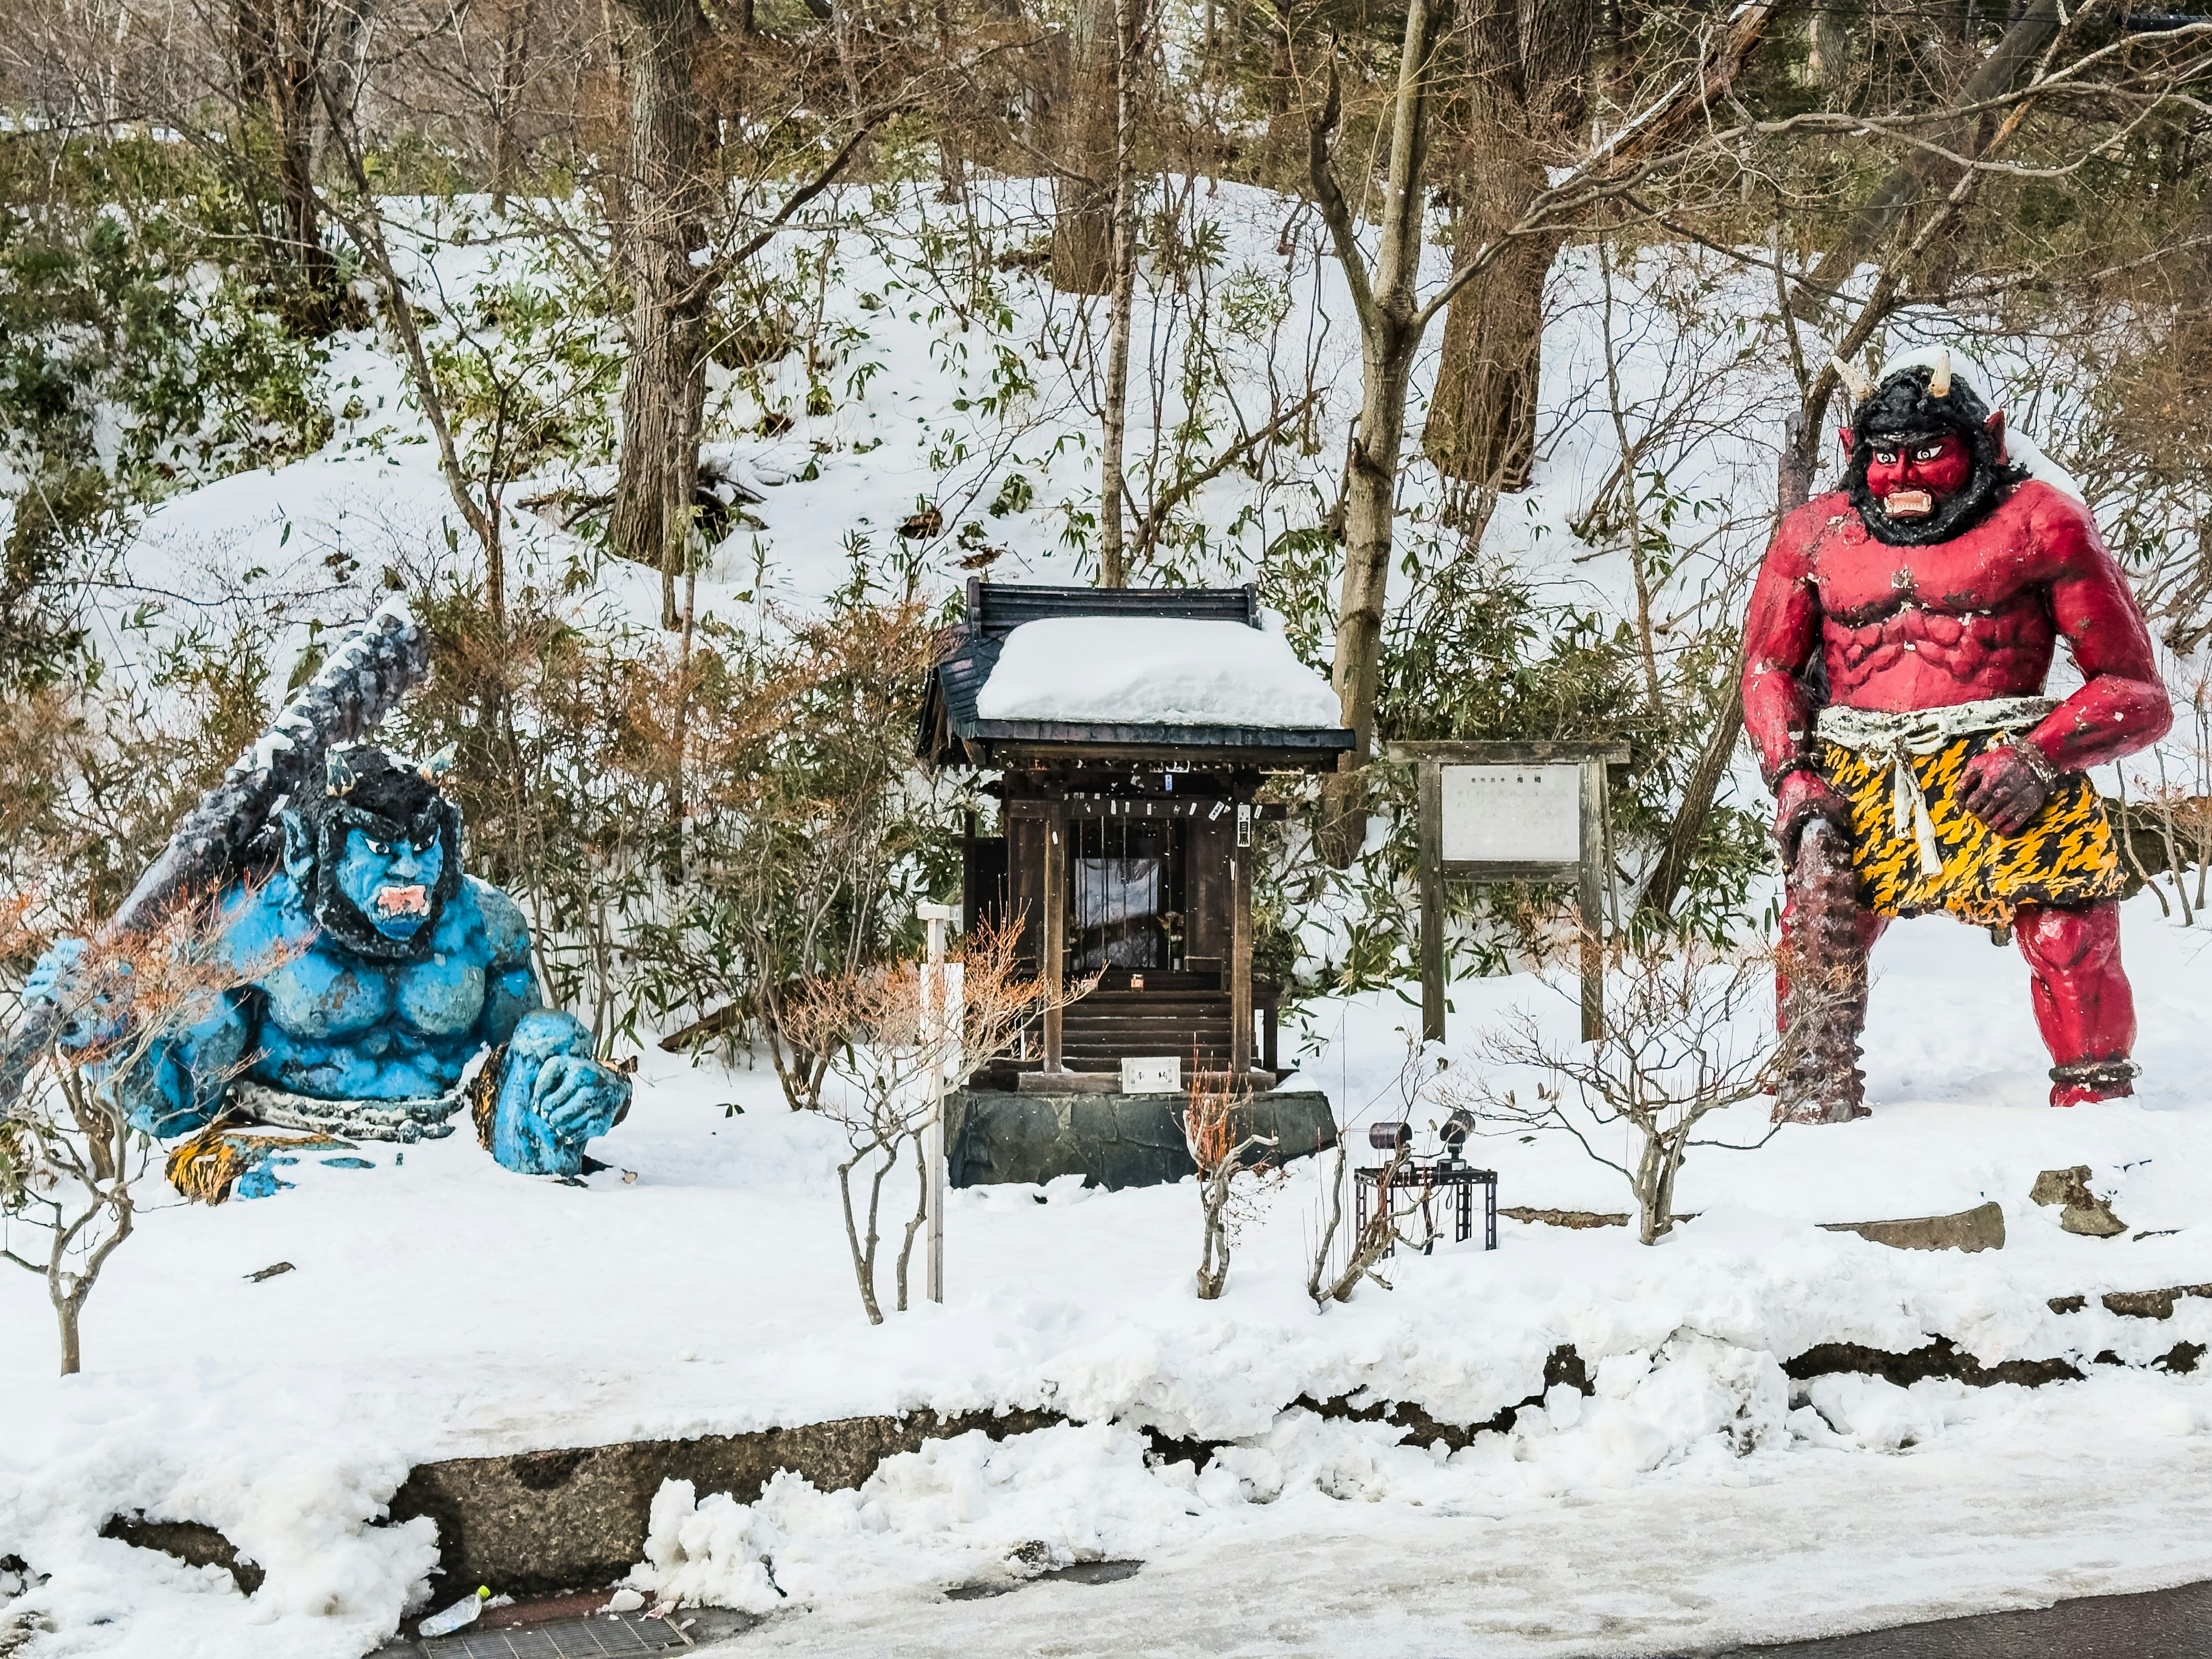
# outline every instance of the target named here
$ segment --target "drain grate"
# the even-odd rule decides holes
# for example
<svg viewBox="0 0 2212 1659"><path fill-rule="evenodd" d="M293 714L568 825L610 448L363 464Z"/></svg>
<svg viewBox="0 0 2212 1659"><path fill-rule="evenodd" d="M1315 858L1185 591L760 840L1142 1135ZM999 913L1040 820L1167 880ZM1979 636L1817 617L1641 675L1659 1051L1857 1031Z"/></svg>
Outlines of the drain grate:
<svg viewBox="0 0 2212 1659"><path fill-rule="evenodd" d="M659 1655L682 1650L691 1644L664 1621L641 1614L605 1616L520 1628L469 1631L422 1643L420 1650L429 1659L610 1659L616 1656Z"/></svg>

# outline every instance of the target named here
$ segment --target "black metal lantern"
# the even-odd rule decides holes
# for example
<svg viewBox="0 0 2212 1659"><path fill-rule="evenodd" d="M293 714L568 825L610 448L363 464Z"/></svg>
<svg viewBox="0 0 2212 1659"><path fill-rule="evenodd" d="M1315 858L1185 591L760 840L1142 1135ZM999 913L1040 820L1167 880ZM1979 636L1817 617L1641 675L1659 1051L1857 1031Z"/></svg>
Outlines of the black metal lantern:
<svg viewBox="0 0 2212 1659"><path fill-rule="evenodd" d="M1463 1162L1463 1150L1475 1122L1464 1109L1455 1109L1438 1129L1441 1155L1429 1158L1397 1156L1410 1148L1413 1137L1410 1123L1401 1120L1370 1125L1368 1136L1371 1147L1392 1156L1391 1164L1355 1170L1356 1226L1364 1233L1370 1214L1383 1212L1391 1203L1392 1188L1415 1190L1423 1224L1422 1254L1431 1254L1440 1233L1436 1207L1440 1203L1449 1210L1454 1243L1465 1243L1472 1237L1474 1192L1478 1184L1484 1188L1485 1250L1497 1249L1497 1172L1471 1168Z"/></svg>

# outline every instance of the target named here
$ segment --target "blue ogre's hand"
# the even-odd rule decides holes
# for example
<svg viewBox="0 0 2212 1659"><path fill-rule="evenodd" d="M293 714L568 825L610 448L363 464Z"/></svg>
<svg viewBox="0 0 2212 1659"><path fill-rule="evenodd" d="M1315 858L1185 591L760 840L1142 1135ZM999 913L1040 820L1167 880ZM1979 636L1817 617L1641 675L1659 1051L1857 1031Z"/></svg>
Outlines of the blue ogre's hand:
<svg viewBox="0 0 2212 1659"><path fill-rule="evenodd" d="M545 1060L531 1088L533 1109L556 1140L577 1145L608 1132L630 1091L628 1079L587 1058L556 1054Z"/></svg>
<svg viewBox="0 0 2212 1659"><path fill-rule="evenodd" d="M538 1008L526 1014L517 1024L508 1044L495 1115L492 1152L501 1165L526 1173L572 1176L580 1171L584 1142L609 1130L629 1100L630 1079L593 1060L589 1031L568 1013Z"/></svg>

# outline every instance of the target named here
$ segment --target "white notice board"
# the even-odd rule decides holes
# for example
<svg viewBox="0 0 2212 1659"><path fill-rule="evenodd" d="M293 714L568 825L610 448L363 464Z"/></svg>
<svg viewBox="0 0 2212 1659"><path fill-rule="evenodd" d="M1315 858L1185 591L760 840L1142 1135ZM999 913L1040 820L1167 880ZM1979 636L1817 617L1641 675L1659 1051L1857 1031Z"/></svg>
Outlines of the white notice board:
<svg viewBox="0 0 2212 1659"><path fill-rule="evenodd" d="M1581 766L1570 764L1444 765L1440 767L1440 854L1445 863L1574 863L1581 860Z"/></svg>

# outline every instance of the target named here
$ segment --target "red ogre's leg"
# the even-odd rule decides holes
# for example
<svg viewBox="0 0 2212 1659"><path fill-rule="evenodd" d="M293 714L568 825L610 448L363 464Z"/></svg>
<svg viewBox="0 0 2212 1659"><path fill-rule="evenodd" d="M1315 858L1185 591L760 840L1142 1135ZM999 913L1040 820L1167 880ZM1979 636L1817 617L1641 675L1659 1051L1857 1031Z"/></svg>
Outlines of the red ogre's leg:
<svg viewBox="0 0 2212 1659"><path fill-rule="evenodd" d="M2136 1029L2132 993L2119 957L2119 911L2114 900L2076 908L2022 906L2014 923L2018 945L2031 969L2033 1008L2039 1030L2054 1062L2051 1104L2063 1106L2130 1096L2134 1069L2128 1060Z"/></svg>

